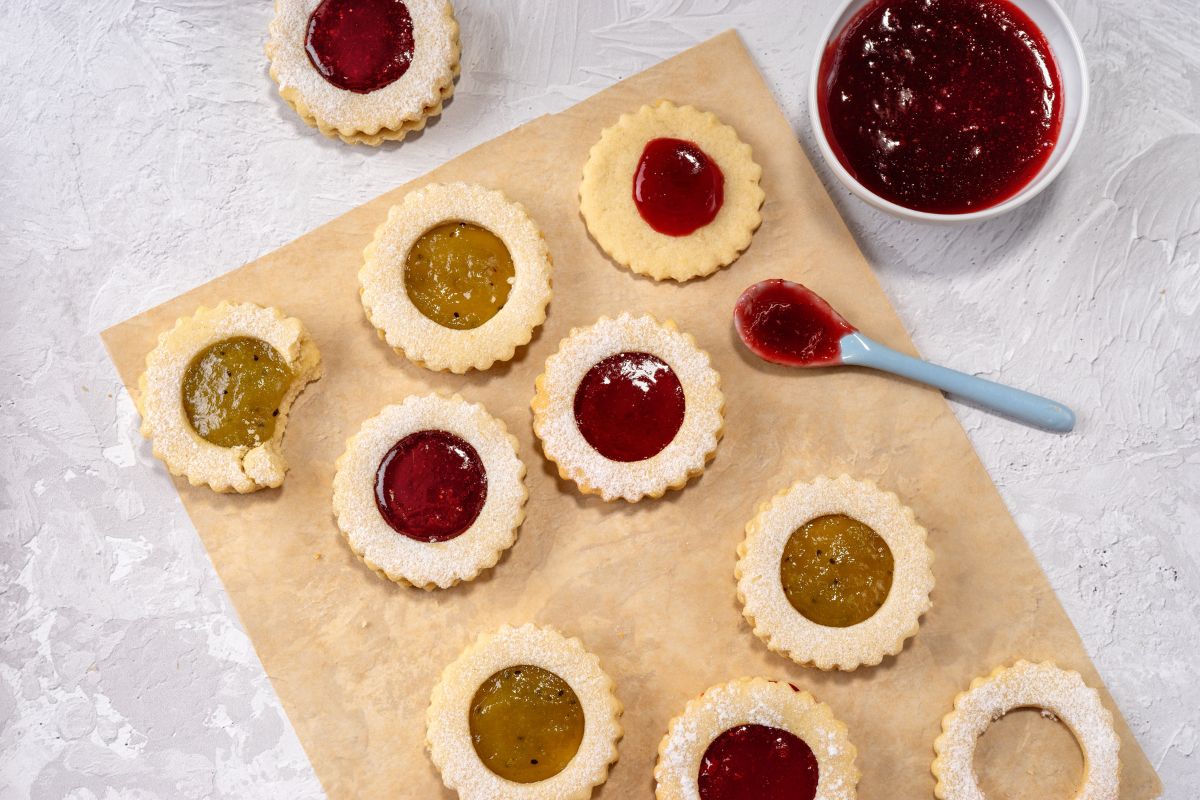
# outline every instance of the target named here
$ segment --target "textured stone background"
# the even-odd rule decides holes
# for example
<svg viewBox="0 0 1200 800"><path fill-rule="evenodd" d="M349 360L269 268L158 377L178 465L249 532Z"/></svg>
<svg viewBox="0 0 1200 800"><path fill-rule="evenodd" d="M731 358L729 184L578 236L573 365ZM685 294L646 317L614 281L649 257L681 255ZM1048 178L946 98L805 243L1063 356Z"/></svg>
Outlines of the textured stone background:
<svg viewBox="0 0 1200 800"><path fill-rule="evenodd" d="M96 337L101 329L255 257L405 180L540 113L553 112L732 25L740 29L810 153L814 153L803 93L811 49L836 0L676 0L672 2L457 0L465 50L462 80L445 116L413 141L377 150L346 147L316 135L276 98L261 49L271 9L268 0L4 0L0 18L0 632L0 798L316 798L323 794L167 477L137 433L137 418ZM1200 52L1196 0L1065 0L1091 59L1094 107L1082 145L1065 173L1040 199L1004 219L962 228L926 228L884 217L835 188L834 195L922 351L931 358L1071 401L1081 414L1077 434L1056 439L958 404L957 411L1174 800L1200 796L1200 434Z"/></svg>

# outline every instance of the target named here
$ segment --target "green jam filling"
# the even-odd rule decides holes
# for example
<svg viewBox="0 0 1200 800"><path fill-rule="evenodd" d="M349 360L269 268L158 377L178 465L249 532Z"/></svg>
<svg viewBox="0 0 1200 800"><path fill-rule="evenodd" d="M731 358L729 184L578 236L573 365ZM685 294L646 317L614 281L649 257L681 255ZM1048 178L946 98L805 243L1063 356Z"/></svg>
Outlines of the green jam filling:
<svg viewBox="0 0 1200 800"><path fill-rule="evenodd" d="M486 229L466 222L452 222L436 226L422 235L413 245L406 259L404 278L406 291L411 301L423 315L444 327L461 330L477 328L493 318L507 302L516 272L510 254L502 239Z"/></svg>
<svg viewBox="0 0 1200 800"><path fill-rule="evenodd" d="M472 743L480 759L495 775L519 783L531 783L548 779L562 771L574 757L582 741L585 724L583 710L575 693L563 679L548 670L533 665L516 665L493 674L478 689L471 703L469 721Z"/></svg>
<svg viewBox="0 0 1200 800"><path fill-rule="evenodd" d="M280 405L294 377L280 353L267 342L251 337L237 337L218 342L197 353L187 368L182 385L182 400L188 420L202 438L220 447L256 446L273 438Z"/></svg>
<svg viewBox="0 0 1200 800"><path fill-rule="evenodd" d="M797 611L815 623L831 627L848 627L862 622L874 615L884 603L890 591L894 568L893 556L887 544L872 528L849 516L835 514L815 518L792 533L785 546L781 564L781 579L786 597Z"/></svg>

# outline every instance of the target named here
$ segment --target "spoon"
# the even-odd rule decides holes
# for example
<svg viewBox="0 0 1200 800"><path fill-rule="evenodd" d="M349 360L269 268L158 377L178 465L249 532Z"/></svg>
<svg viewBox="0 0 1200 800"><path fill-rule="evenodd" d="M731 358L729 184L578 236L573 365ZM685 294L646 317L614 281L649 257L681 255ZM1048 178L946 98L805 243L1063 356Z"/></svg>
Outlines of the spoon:
<svg viewBox="0 0 1200 800"><path fill-rule="evenodd" d="M1056 432L1070 432L1075 425L1075 415L1068 407L1043 397L913 358L883 345L863 335L817 294L800 284L781 279L770 279L752 285L743 292L735 305L734 320L739 337L752 352L767 361L787 366L810 367L841 365L865 366L899 375L940 389L1025 423Z"/></svg>

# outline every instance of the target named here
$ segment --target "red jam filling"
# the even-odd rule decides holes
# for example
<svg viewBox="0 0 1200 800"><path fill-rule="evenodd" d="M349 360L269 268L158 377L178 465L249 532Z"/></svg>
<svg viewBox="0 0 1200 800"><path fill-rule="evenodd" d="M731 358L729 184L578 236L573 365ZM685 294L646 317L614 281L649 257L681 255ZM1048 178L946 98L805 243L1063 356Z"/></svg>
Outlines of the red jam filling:
<svg viewBox="0 0 1200 800"><path fill-rule="evenodd" d="M811 749L803 740L786 730L755 724L748 724L726 730L709 745L702 758L698 779L698 789L701 800L811 800L815 799L819 778L818 762Z"/></svg>
<svg viewBox="0 0 1200 800"><path fill-rule="evenodd" d="M802 285L781 279L771 279L754 284L743 292L735 306L735 325L741 339L755 354L768 361L789 366L814 366L840 363L840 339L856 330L819 296Z"/></svg>
<svg viewBox="0 0 1200 800"><path fill-rule="evenodd" d="M383 88L403 76L411 65L414 49L413 23L405 3L400 0L322 0L309 18L306 40L306 50L311 63L328 82L341 89L363 94Z"/></svg>
<svg viewBox="0 0 1200 800"><path fill-rule="evenodd" d="M574 398L574 413L577 426L584 439L601 455L613 461L630 462L648 459L662 451L674 438L683 423L685 411L685 395L680 381L669 365L654 355L642 352L623 352L608 357L591 367L580 382Z"/></svg>
<svg viewBox="0 0 1200 800"><path fill-rule="evenodd" d="M646 144L633 178L633 196L640 215L653 229L665 235L685 236L710 223L718 213L723 203L724 176L717 164L693 142L672 138L656 138Z"/></svg>
<svg viewBox="0 0 1200 800"><path fill-rule="evenodd" d="M479 515L487 496L486 474L482 461L473 446L455 434L440 430L423 430L408 435L395 444L382 459L377 471L375 491L377 506L385 521L397 532L411 539L424 542L439 542L455 538L467 530Z"/></svg>
<svg viewBox="0 0 1200 800"><path fill-rule="evenodd" d="M1055 146L1062 122L1062 88L1058 69L1045 36L1027 16L1008 0L874 0L860 11L825 52L820 70L819 107L823 128L839 161L860 183L883 198L915 210L939 213L967 213L996 205L1017 193L1037 175Z"/></svg>

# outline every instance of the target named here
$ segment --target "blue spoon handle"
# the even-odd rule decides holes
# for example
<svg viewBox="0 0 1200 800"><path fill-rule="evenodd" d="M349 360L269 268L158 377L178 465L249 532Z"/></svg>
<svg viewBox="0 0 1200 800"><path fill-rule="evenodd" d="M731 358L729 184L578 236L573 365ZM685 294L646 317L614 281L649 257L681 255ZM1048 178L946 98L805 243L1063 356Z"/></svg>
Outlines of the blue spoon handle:
<svg viewBox="0 0 1200 800"><path fill-rule="evenodd" d="M1056 432L1070 432L1075 425L1075 415L1068 407L1043 397L923 361L893 350L859 333L850 333L840 340L842 362L849 365L865 366L896 374L929 385L994 410L1017 420Z"/></svg>

